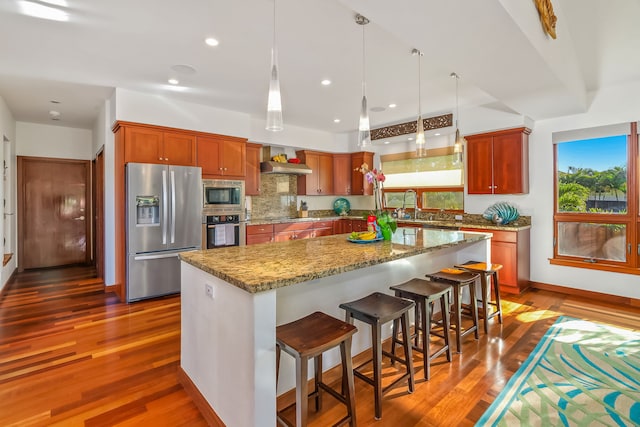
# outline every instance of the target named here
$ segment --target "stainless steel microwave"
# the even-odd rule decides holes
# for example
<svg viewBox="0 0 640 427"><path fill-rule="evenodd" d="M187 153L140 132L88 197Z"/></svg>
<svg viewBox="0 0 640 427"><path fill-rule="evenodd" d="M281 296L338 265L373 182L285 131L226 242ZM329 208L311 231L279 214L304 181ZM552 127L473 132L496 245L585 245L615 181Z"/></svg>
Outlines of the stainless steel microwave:
<svg viewBox="0 0 640 427"><path fill-rule="evenodd" d="M238 180L209 180L205 179L203 181L203 210L209 212L232 213L244 214L245 196L245 190L244 181Z"/></svg>

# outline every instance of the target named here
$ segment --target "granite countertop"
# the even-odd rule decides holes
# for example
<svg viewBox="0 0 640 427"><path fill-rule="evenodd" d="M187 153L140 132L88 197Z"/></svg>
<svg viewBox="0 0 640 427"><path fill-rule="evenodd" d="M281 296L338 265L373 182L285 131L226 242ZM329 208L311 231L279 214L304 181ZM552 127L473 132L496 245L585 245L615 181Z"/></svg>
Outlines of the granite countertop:
<svg viewBox="0 0 640 427"><path fill-rule="evenodd" d="M432 229L398 228L391 241L382 241L364 244L358 244L347 241L347 234L246 246L238 246L200 251L180 253L181 260L246 291L252 293L260 292L346 272L466 243L474 242L490 238L490 234L466 233L458 231Z"/></svg>
<svg viewBox="0 0 640 427"><path fill-rule="evenodd" d="M451 229L472 228L502 231L519 231L531 228L529 217L524 217L512 223L505 225L497 225L478 216L467 218L461 221L453 219L430 220L424 219L398 219L397 221L401 223L421 225L426 228L436 228L441 227ZM247 222L247 225L256 225L275 224L295 222L313 222L343 219L350 219L363 220L363 215L355 215L339 216L334 216L311 217L303 218L287 218L265 219L255 219Z"/></svg>

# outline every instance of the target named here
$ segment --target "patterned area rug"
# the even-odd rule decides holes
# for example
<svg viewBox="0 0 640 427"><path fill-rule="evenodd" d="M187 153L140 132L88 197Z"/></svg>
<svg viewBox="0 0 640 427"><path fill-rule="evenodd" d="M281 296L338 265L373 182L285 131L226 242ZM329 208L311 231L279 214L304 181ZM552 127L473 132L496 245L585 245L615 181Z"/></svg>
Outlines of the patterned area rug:
<svg viewBox="0 0 640 427"><path fill-rule="evenodd" d="M564 317L560 317L544 336L532 353L509 381L503 390L475 426L640 426L640 333L618 328L608 325Z"/></svg>

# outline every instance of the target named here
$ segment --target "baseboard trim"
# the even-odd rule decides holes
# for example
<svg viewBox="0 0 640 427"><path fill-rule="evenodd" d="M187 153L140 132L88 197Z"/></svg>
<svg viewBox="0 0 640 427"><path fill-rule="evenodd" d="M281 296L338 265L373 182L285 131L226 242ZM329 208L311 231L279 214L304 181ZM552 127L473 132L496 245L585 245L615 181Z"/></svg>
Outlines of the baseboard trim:
<svg viewBox="0 0 640 427"><path fill-rule="evenodd" d="M555 285L531 281L531 289L537 289L555 292L569 295L573 295L594 300L620 305L625 305L631 307L640 307L640 299L625 297L603 293Z"/></svg>
<svg viewBox="0 0 640 427"><path fill-rule="evenodd" d="M184 387L185 391L193 401L196 406L206 421L209 426L220 427L225 427L225 425L215 412L183 369L179 366L177 370L178 380L182 385Z"/></svg>

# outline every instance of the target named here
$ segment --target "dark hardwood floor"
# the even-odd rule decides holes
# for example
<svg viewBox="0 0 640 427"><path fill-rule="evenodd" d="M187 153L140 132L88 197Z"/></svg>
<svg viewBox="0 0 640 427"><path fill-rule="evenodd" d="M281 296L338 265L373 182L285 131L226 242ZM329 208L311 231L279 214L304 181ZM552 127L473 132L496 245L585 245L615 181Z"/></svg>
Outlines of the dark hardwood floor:
<svg viewBox="0 0 640 427"><path fill-rule="evenodd" d="M74 267L62 269L30 271L17 274L5 290L0 301L0 426L7 426L112 426L190 426L207 425L178 381L177 370L180 354L180 297L174 296L130 304L119 303L113 295L104 293L102 283L91 268ZM505 318L503 326L493 319L488 336L481 333L479 341L466 336L462 354L454 355L452 364L444 359L433 361L431 381L418 381L415 393L409 394L401 387L384 397L382 421L373 420L373 397L371 387L356 379L357 420L359 426L472 426L560 314L599 321L640 330L640 309L628 308L550 292L533 290L518 296L503 295ZM330 425L342 415L343 408L327 396L321 413L311 413L311 424L316 426ZM416 358L417 379L421 378L420 361ZM393 367L385 366L385 376L392 376Z"/></svg>

